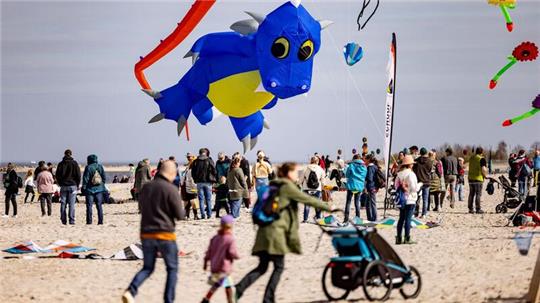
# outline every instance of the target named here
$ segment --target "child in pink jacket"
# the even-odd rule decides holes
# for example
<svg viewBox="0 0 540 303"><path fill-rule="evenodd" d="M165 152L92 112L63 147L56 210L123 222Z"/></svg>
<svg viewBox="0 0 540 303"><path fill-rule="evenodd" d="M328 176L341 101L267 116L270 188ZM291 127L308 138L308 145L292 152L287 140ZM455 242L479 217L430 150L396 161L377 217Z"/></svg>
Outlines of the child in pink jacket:
<svg viewBox="0 0 540 303"><path fill-rule="evenodd" d="M231 215L227 215L221 218L221 225L217 235L212 238L205 256L203 269L206 271L208 262L210 262L210 267L211 275L208 282L212 286L202 301L202 303L208 303L214 293L220 286L224 287L226 292L228 303L234 302L234 296L232 288L234 284L229 276L232 270L232 265L234 260L239 258L234 237L232 233L232 228L234 219Z"/></svg>

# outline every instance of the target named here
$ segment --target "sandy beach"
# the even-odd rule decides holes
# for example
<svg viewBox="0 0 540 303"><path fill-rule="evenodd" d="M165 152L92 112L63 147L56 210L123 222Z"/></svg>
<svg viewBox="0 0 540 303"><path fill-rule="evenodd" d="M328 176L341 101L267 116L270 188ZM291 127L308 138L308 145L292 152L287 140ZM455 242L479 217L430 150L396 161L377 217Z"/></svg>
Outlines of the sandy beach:
<svg viewBox="0 0 540 303"><path fill-rule="evenodd" d="M416 266L422 274L424 286L417 302L520 302L526 293L540 244L535 239L528 256L520 256L512 238L517 228L505 226L507 221L503 215L494 213L495 206L502 198L502 193L498 191L492 197L484 193L483 206L487 213L483 215L469 215L465 202L458 202L456 208L450 209L447 204L441 213L430 212L428 220L442 221L442 226L426 230L413 229L413 236L419 244L393 246L407 264ZM136 272L142 265L142 261L51 259L0 259L0 302L119 302L122 293ZM19 241L32 240L43 247L59 238L95 249L98 254L109 256L132 243L138 243L139 221L136 203L129 201L123 204L105 205L105 225L84 225L85 205L79 202L76 207L76 226L62 226L59 219L59 204L53 204L53 217L41 217L39 204L23 204L19 195L19 217L0 219L0 249L8 248ZM300 231L304 255L287 255L285 271L277 291L277 302L326 302L320 282L323 268L334 253L329 236L323 236L319 250L314 252L321 232L314 224L301 224ZM180 275L176 294L178 302L199 302L207 290L206 275L202 268L202 259L209 240L215 233L218 221L213 219L204 221L184 221L177 224L178 246L189 255L180 259ZM257 259L249 254L256 233L249 214L244 209L234 231L242 258L234 266L233 278L237 281L257 264ZM141 289L137 302L161 302L166 271L160 259L155 273ZM244 294L242 302L260 302L268 277L268 273ZM128 199L129 184L109 185L115 199ZM392 245L396 231L392 227L378 230ZM335 204L344 207L345 192L334 193ZM365 301L362 290L358 289L348 298ZM212 302L226 302L224 292L220 290ZM397 291L393 291L389 302L399 302L403 300ZM387 215L396 216L398 212L391 210ZM0 203L0 212L4 212L4 204ZM379 215L382 215L382 202L379 206ZM1 257L9 256L2 252Z"/></svg>

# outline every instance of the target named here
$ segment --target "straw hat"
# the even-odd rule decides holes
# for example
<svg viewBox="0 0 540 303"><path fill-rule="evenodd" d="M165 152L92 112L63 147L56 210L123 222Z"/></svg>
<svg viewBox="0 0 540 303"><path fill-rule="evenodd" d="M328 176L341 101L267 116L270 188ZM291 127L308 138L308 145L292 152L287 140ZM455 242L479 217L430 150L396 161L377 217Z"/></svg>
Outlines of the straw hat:
<svg viewBox="0 0 540 303"><path fill-rule="evenodd" d="M405 166L406 165L410 165L415 163L413 158L412 155L405 155L405 156L401 164L401 165Z"/></svg>

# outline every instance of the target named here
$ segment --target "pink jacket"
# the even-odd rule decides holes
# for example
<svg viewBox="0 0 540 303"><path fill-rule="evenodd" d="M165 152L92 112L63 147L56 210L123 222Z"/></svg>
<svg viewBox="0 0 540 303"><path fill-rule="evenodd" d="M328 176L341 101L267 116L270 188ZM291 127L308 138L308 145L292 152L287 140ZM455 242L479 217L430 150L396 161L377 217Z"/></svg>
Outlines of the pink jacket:
<svg viewBox="0 0 540 303"><path fill-rule="evenodd" d="M45 170L41 172L40 172L37 177L36 179L37 187L39 193L52 193L54 192L53 187L54 183L54 179L52 175L49 171Z"/></svg>
<svg viewBox="0 0 540 303"><path fill-rule="evenodd" d="M210 260L211 268L211 273L219 273L230 274L232 270L232 264L234 259L239 259L234 237L231 233L225 233L219 232L218 235L214 236L211 240L207 251L204 260L205 264Z"/></svg>

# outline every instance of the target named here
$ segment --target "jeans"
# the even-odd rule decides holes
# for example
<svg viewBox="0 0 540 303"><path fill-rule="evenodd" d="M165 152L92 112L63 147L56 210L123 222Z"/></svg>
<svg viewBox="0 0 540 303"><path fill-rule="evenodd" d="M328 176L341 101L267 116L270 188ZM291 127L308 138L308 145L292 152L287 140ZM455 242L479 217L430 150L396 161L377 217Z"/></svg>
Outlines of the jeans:
<svg viewBox="0 0 540 303"><path fill-rule="evenodd" d="M468 204L469 212L473 212L474 208L473 207L473 203L476 208L476 212L481 210L481 202L482 190L483 182L475 181L469 181L469 186L470 192L469 190Z"/></svg>
<svg viewBox="0 0 540 303"><path fill-rule="evenodd" d="M203 220L205 217L205 207L206 209L206 218L207 218L210 219L212 214L212 184L210 183L197 183L197 191L199 203L200 207L201 217Z"/></svg>
<svg viewBox="0 0 540 303"><path fill-rule="evenodd" d="M103 192L99 192L99 193L92 194L90 193L86 195L86 224L92 224L92 208L95 201L98 215L98 223L99 225L103 224L103 210L102 206L104 198L104 196Z"/></svg>
<svg viewBox="0 0 540 303"><path fill-rule="evenodd" d="M177 282L178 264L178 249L175 241L170 241L150 239L142 239L142 247L144 259L143 263L143 267L134 277L128 288L133 297L137 295L138 289L149 276L153 273L158 252L160 253L165 263L167 272L167 277L164 298L164 302L174 302L175 296L175 290Z"/></svg>
<svg viewBox="0 0 540 303"><path fill-rule="evenodd" d="M242 199L238 199L236 200L230 200L229 203L231 211L231 215L235 218L239 218L240 214L240 210L241 204Z"/></svg>
<svg viewBox="0 0 540 303"><path fill-rule="evenodd" d="M455 201L455 197L454 193L456 180L456 176L454 175L446 175L445 178L445 188L446 190L442 193L441 198L441 205L447 194L449 191L449 199L451 203L452 206Z"/></svg>
<svg viewBox="0 0 540 303"><path fill-rule="evenodd" d="M464 201L464 184L458 183L456 186L455 190L458 196L458 200L460 201Z"/></svg>
<svg viewBox="0 0 540 303"><path fill-rule="evenodd" d="M305 190L304 192L309 195L318 199L321 199L321 191L315 190ZM310 206L306 205L304 205L303 221L306 222L307 222L309 218ZM319 219L322 217L322 213L321 210L317 209L316 210L316 218Z"/></svg>
<svg viewBox="0 0 540 303"><path fill-rule="evenodd" d="M41 194L40 194L39 198L41 209L42 216L45 216L47 209L47 215L50 216L51 216L52 210L52 194L50 193L43 193Z"/></svg>
<svg viewBox="0 0 540 303"><path fill-rule="evenodd" d="M518 178L518 192L522 195L526 197L528 194L529 189L528 188L528 181L527 177L522 177Z"/></svg>
<svg viewBox="0 0 540 303"><path fill-rule="evenodd" d="M216 201L216 218L219 218L220 216L220 212L221 208L224 208L226 212L226 214L230 214L230 210L229 205L227 199L223 200Z"/></svg>
<svg viewBox="0 0 540 303"><path fill-rule="evenodd" d="M256 178L256 181L255 186L257 191L260 187L264 186L267 186L269 183L269 179L267 178Z"/></svg>
<svg viewBox="0 0 540 303"><path fill-rule="evenodd" d="M397 226L397 235L398 239L401 239L403 228L405 231L405 239L409 241L410 237L411 222L415 209L416 205L414 204L406 204L406 205L400 208L400 213Z"/></svg>
<svg viewBox="0 0 540 303"><path fill-rule="evenodd" d="M242 296L245 290L251 285L267 271L269 263L272 262L274 266L269 282L266 287L263 300L263 303L271 303L275 302L275 296L274 294L280 279L282 273L284 269L284 255L270 255L265 252L259 254L259 265L253 270L246 275L236 286L236 292L238 299Z"/></svg>
<svg viewBox="0 0 540 303"><path fill-rule="evenodd" d="M66 213L66 207L69 203L69 224L75 224L75 208L76 196L77 186L62 186L60 190L60 199L61 205L60 209L61 215L61 221L64 226L67 222Z"/></svg>
<svg viewBox="0 0 540 303"><path fill-rule="evenodd" d="M424 184L421 189L420 191L422 200L422 216L426 216L428 214L430 197L430 185L428 184L429 185Z"/></svg>
<svg viewBox="0 0 540 303"><path fill-rule="evenodd" d="M368 191L364 193L363 194L363 198L365 202L366 208L366 210L367 220L372 222L377 221L377 215L376 196L376 192L372 191Z"/></svg>
<svg viewBox="0 0 540 303"><path fill-rule="evenodd" d="M360 218L360 197L361 193L353 193L352 191L348 190L347 189L346 199L346 203L344 216L345 218L344 222L348 222L349 220L350 207L351 201L354 195L355 215Z"/></svg>
<svg viewBox="0 0 540 303"><path fill-rule="evenodd" d="M16 194L14 193L6 193L5 198L5 214L6 216L9 215L10 201L13 206L13 216L16 216L17 214L17 209Z"/></svg>

